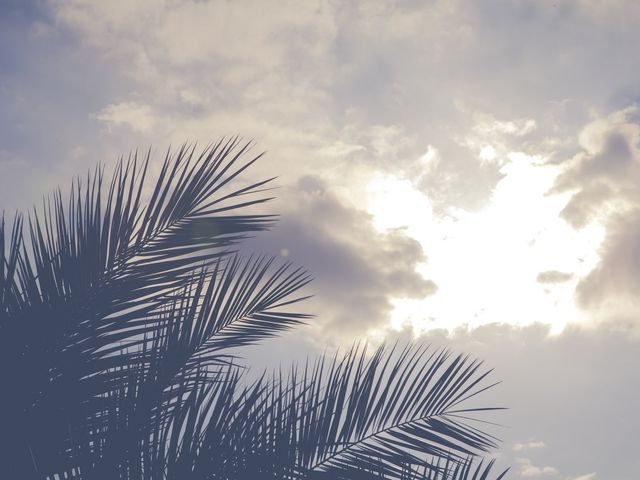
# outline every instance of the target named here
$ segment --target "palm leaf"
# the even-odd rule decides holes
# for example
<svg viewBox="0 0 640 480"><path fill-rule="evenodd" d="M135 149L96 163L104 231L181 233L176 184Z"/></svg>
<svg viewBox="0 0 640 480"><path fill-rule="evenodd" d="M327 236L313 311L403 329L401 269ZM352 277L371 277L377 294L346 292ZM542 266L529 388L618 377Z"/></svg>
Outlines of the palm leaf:
<svg viewBox="0 0 640 480"><path fill-rule="evenodd" d="M353 348L341 359L326 363L323 359L301 372L295 369L288 376L278 375L268 382L263 378L239 394L242 404L234 404L231 412L211 414L211 423L201 422L204 431L189 432L188 439L199 439L197 446L189 446L190 456L180 451L182 464L190 464L199 475L189 477L182 471L181 478L251 478L271 475L277 478L435 478L488 478L491 466L472 468L470 459L495 447L498 439L473 427L459 419L459 411L471 414L494 409L478 408L466 404L478 393L491 385L484 385L488 372L480 370L480 363L461 356L451 357L447 351L431 351L423 346L409 346L401 350L380 348L370 358L364 349ZM207 418L205 401L197 408L189 405L191 415ZM228 471L217 477L223 464ZM225 407L218 405L213 409L218 412ZM216 418L224 418L224 423L219 423Z"/></svg>
<svg viewBox="0 0 640 480"><path fill-rule="evenodd" d="M86 412L77 406L110 391L112 374L103 376L105 351L120 343L130 345L163 328L162 309L173 303L176 293L188 287L196 271L228 254L229 248L252 232L268 228L274 217L262 215L231 215L233 210L264 202L267 198L253 197L269 180L229 189L229 181L238 178L259 156L242 162L249 147L233 139L207 147L199 156L184 146L175 156L168 153L147 204L142 203L150 157L140 163L136 156L119 163L106 190L102 167L88 174L84 186L79 179L73 183L66 208L59 190L45 205L43 214L33 213L29 219L28 242L22 242L20 234L15 233L9 256L3 259L3 315L10 315L2 323L2 347L8 367L1 372L3 381L15 380L9 370L20 371L20 379L13 383L15 399L8 424L20 429L29 441L18 448L33 452L35 468L52 469L68 448L68 425L76 424ZM129 360L126 355L111 355L108 361L125 366Z"/></svg>
<svg viewBox="0 0 640 480"><path fill-rule="evenodd" d="M448 415L460 400L473 397L481 384L490 372L482 372L480 363L461 356L451 359L447 351L431 351L425 346L409 346L396 353L395 348L387 351L382 346L368 359L364 350L353 349L340 361L335 360L327 370L321 364L311 375L312 389L304 389L310 393L301 400L302 412L306 419L304 428L298 429L301 463L312 470L327 470L345 468L352 464L388 462L389 468L385 474L391 478L398 473L398 462L406 464L420 463L420 458L412 452L441 457L459 457L485 452L497 446L496 439ZM478 408L466 407L455 412L476 413ZM327 385L320 390L319 385Z"/></svg>
<svg viewBox="0 0 640 480"><path fill-rule="evenodd" d="M88 173L85 181L74 181L66 204L60 191L45 202L44 211L29 215L27 237L23 237L22 217L17 215L7 244L4 220L0 226L0 349L2 356L0 380L13 388L3 410L2 450L13 460L0 468L14 478L111 478L115 479L204 478L227 479L284 478L488 480L494 464L476 459L497 445L496 438L474 427L470 421L486 410L470 404L478 394L492 386L480 362L423 346L381 347L370 355L365 348L354 347L343 356L263 377L251 383L236 365L237 348L253 344L308 320L309 316L291 309L305 298L298 293L310 280L303 270L262 257L243 259L234 253L235 245L253 232L269 228L274 216L234 214L268 200L260 195L270 180L241 184L240 177L261 155L243 161L250 146L233 139L212 144L196 156L194 147L183 146L174 156L169 152L150 191L144 181L151 166L148 154L142 162L135 155L118 163L107 187L103 167Z"/></svg>

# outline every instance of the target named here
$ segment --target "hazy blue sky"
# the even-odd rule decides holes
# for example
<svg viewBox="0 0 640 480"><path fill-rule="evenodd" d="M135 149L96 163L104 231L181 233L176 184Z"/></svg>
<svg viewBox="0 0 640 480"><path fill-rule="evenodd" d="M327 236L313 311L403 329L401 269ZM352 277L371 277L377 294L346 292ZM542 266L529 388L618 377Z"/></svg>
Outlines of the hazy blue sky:
<svg viewBox="0 0 640 480"><path fill-rule="evenodd" d="M486 398L512 407L497 420L509 427L497 430L505 440L499 461L513 466L512 479L629 480L640 478L640 149L640 2L616 0L331 1L253 2L166 0L112 1L57 0L41 1L0 0L0 204L7 213L40 201L42 195L101 161L108 164L138 147L162 155L168 146L196 140L203 145L226 134L255 139L254 151L269 151L252 176L279 176L279 198L270 208L283 215L277 229L252 241L246 248L281 255L308 267L316 279L309 308L319 316L311 325L253 353L276 363L365 337L374 343L386 338L415 337L483 357L504 383Z"/></svg>

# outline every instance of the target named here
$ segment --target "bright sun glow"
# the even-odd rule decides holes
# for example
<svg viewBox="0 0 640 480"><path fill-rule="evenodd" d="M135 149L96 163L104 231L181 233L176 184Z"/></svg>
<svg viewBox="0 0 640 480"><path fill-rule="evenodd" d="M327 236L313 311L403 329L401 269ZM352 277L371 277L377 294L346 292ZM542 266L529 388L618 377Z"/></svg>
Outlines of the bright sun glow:
<svg viewBox="0 0 640 480"><path fill-rule="evenodd" d="M540 159L515 152L510 154L502 170L504 176L498 183L486 208L478 212L452 210L445 216L434 216L428 196L416 189L412 181L379 175L368 186L368 209L374 216L377 229L403 228L423 245L429 260L419 268L420 272L438 285L437 294L423 299L395 299L392 323L397 328L409 321L417 331L434 328L454 328L464 325L472 327L495 322L524 325L536 322L548 323L556 333L567 324L584 320L574 303L573 294L577 282L594 267L598 260L597 250L604 236L604 227L595 223L577 232L558 216L568 199L567 195L546 195L559 171L555 167L542 165ZM536 280L543 271L557 271L573 275L569 280L558 283L541 283Z"/></svg>

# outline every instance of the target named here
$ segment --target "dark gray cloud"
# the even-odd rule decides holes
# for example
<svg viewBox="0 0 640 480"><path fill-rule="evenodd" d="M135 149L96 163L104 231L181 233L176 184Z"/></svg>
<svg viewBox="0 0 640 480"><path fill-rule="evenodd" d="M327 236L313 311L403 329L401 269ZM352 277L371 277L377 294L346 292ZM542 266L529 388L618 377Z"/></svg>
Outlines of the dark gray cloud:
<svg viewBox="0 0 640 480"><path fill-rule="evenodd" d="M306 266L315 279L312 289L316 297L312 305L318 316L317 324L329 335L352 336L365 333L370 329L383 327L389 319L392 298L421 298L435 293L437 286L431 281L425 279L415 271L416 265L426 259L420 243L405 234L401 229L379 232L372 225L370 215L340 201L319 177L307 176L283 192L281 219L271 232L261 235L244 245L247 250L270 254L279 253L296 264Z"/></svg>
<svg viewBox="0 0 640 480"><path fill-rule="evenodd" d="M599 265L585 278L577 286L577 300L583 306L588 308L601 306L604 302L617 302L618 306L631 307L633 311L625 310L616 312L636 317L636 321L640 324L635 314L639 305L636 299L640 293L640 210L636 209L610 219L608 227L607 237L601 248L601 259ZM632 304L625 305L625 301Z"/></svg>
<svg viewBox="0 0 640 480"><path fill-rule="evenodd" d="M636 313L639 305L636 299L640 292L640 191L637 187L640 181L640 125L637 106L632 106L595 121L584 128L580 136L582 150L567 163L565 170L557 179L552 192L573 192L561 215L576 228L581 228L593 221L600 221L606 228L606 237L600 248L600 261L593 271L580 281L576 290L576 299L583 308L592 309L601 317L616 317L637 322Z"/></svg>

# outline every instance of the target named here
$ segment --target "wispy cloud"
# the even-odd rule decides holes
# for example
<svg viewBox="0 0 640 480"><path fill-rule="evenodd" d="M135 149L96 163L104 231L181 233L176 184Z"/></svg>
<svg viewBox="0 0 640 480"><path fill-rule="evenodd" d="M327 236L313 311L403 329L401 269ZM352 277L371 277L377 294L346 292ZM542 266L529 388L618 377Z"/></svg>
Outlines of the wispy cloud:
<svg viewBox="0 0 640 480"><path fill-rule="evenodd" d="M513 445L513 450L517 452L523 451L525 450L545 448L546 446L545 442L541 441L529 441L531 442L521 443L517 443Z"/></svg>
<svg viewBox="0 0 640 480"><path fill-rule="evenodd" d="M530 459L525 458L521 458L517 460L520 465L518 472L522 477L530 478L531 477L541 477L556 476L559 472L555 467L549 466L537 466L532 463Z"/></svg>
<svg viewBox="0 0 640 480"><path fill-rule="evenodd" d="M555 270L547 270L539 273L537 277L537 282L545 284L551 284L562 283L566 282L570 280L574 277L574 274L569 272L563 272Z"/></svg>
<svg viewBox="0 0 640 480"><path fill-rule="evenodd" d="M588 474L582 475L575 477L571 477L570 480L595 480L597 477L595 471L594 473L590 473Z"/></svg>
<svg viewBox="0 0 640 480"><path fill-rule="evenodd" d="M109 127L114 126L126 126L137 132L147 132L151 131L154 125L156 118L150 106L133 102L122 102L108 105L94 115L95 118L106 123Z"/></svg>

